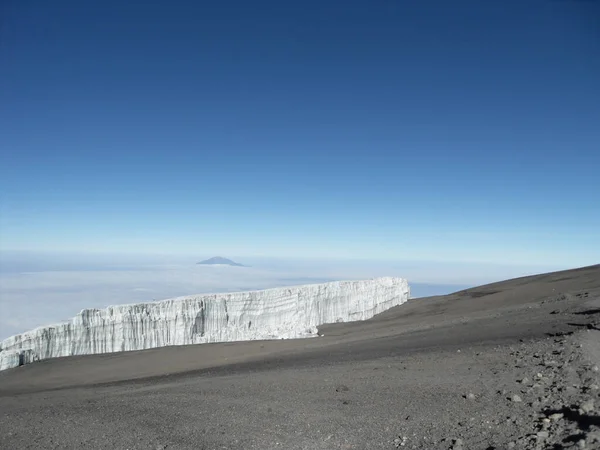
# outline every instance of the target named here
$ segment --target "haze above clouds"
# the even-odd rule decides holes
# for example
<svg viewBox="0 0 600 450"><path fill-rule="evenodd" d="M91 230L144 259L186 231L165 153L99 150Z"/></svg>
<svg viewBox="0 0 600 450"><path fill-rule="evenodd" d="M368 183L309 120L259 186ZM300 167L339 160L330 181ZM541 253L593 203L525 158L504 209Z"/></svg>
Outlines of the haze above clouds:
<svg viewBox="0 0 600 450"><path fill-rule="evenodd" d="M306 284L348 279L362 279L380 276L396 276L409 278L413 297L444 294L481 283L552 269L547 267L457 264L411 261L310 260L306 259L232 258L251 267L209 266L196 265L197 258L123 255L3 252L0 258L0 339L37 327L69 319L84 308L101 308L116 304L145 302L193 294L254 290L281 286Z"/></svg>

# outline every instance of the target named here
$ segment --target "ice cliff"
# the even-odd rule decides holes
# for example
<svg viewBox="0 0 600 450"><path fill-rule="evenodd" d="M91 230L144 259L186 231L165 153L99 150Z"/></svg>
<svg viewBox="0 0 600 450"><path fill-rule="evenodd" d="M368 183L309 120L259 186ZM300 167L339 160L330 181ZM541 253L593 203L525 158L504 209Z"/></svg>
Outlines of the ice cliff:
<svg viewBox="0 0 600 450"><path fill-rule="evenodd" d="M245 292L189 296L148 303L113 306L103 309L85 309L68 322L39 328L6 339L0 343L0 370L54 357L138 350L167 346L229 341L308 337L316 335L318 324L364 320L408 300L409 288L406 279L386 277L362 281L347 281Z"/></svg>

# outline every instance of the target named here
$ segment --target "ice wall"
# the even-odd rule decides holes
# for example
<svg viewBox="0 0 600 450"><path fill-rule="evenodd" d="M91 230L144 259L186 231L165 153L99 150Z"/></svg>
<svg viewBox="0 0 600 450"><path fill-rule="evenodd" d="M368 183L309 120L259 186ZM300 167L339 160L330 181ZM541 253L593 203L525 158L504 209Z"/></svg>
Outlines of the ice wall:
<svg viewBox="0 0 600 450"><path fill-rule="evenodd" d="M164 346L247 340L310 337L316 334L318 325L327 323L365 320L391 307L404 303L409 297L408 281L398 278L386 277L362 281L347 281L246 292L189 296L149 303L112 306L105 309L85 309L68 322L39 328L6 339L0 343L0 371L9 368L48 358L146 349Z"/></svg>

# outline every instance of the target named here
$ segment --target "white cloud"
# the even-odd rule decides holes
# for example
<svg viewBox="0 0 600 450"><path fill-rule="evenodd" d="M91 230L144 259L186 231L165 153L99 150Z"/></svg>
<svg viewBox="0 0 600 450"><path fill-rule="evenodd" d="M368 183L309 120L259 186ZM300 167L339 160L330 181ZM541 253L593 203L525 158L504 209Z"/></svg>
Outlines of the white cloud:
<svg viewBox="0 0 600 450"><path fill-rule="evenodd" d="M9 273L0 273L0 339L39 326L67 319L86 308L101 308L111 305L152 301L192 294L260 289L285 285L308 283L313 282L309 278L303 279L293 274L253 268L193 266L158 266L141 270L76 270Z"/></svg>
<svg viewBox="0 0 600 450"><path fill-rule="evenodd" d="M46 259L37 257L33 263L21 259L14 265L4 257L0 274L0 339L40 326L68 319L84 308L101 308L117 304L144 302L194 294L261 289L280 286L316 283L344 279L361 279L379 276L399 276L407 278L410 283L423 283L473 285L543 271L539 268L523 267L416 262L394 262L311 260L286 260L258 259L241 261L253 267L201 266L190 263L150 264L146 261L124 261L103 257L103 261L91 261ZM448 292L454 289L444 286ZM423 290L421 295L431 294Z"/></svg>

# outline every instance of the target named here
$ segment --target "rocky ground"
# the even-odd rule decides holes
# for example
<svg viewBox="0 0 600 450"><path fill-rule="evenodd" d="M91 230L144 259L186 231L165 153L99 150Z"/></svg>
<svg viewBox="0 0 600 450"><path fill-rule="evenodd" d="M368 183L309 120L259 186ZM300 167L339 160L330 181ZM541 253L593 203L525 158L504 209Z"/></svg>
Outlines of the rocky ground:
<svg viewBox="0 0 600 450"><path fill-rule="evenodd" d="M311 340L194 346L114 355L50 360L0 373L0 449L42 448L179 449L477 449L600 449L600 265L595 267L504 282L446 296L415 300L361 324L332 324L320 328L325 337Z"/></svg>
<svg viewBox="0 0 600 450"><path fill-rule="evenodd" d="M442 432L438 423L434 423L423 432L423 427L419 426L416 431L410 426L393 441L396 448L466 449L535 449L600 448L600 376L597 363L590 358L590 354L585 347L600 345L600 331L588 331L552 337L536 341L524 341L517 344L491 350L490 354L502 361L501 367L491 368L491 375L498 375L497 382L493 387L490 382L484 390L477 389L477 385L461 394L465 404L455 408L455 426L451 426ZM474 405L481 401L484 408ZM474 357L481 357L481 353L477 352Z"/></svg>

